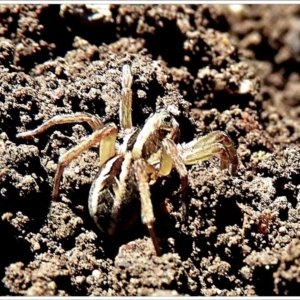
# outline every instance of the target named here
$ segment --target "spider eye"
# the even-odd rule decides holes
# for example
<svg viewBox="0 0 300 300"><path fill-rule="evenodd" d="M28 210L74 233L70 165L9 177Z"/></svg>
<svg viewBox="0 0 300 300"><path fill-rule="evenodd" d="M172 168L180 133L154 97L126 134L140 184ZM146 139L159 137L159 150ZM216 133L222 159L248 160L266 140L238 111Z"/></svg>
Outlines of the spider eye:
<svg viewBox="0 0 300 300"><path fill-rule="evenodd" d="M168 123L171 122L171 117L170 116L166 116L164 119L164 121Z"/></svg>

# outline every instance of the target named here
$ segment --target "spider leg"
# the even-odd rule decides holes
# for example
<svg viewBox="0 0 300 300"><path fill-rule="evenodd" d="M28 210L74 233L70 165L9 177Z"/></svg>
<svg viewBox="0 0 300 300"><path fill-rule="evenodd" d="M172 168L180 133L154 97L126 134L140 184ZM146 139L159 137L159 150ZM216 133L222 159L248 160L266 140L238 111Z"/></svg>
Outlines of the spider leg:
<svg viewBox="0 0 300 300"><path fill-rule="evenodd" d="M155 217L154 217L149 185L150 176L153 171L155 174L155 169L143 159L138 159L134 161L134 167L135 175L140 195L141 201L141 214L143 223L147 226L149 234L151 238L157 255L160 256L161 254L161 250L159 246L159 242L154 230Z"/></svg>
<svg viewBox="0 0 300 300"><path fill-rule="evenodd" d="M113 123L108 123L101 128L96 130L89 136L83 141L79 144L70 149L62 155L60 156L58 164L56 173L54 179L53 193L52 194L54 201L57 197L59 192L59 186L61 177L64 169L72 160L80 155L84 151L90 148L95 144L99 142L103 144L108 141L108 153L103 146L104 153L102 153L102 161L105 156L106 160L101 162L103 163L113 156L115 151L111 152L112 145L114 146L116 138L117 132L117 126Z"/></svg>
<svg viewBox="0 0 300 300"><path fill-rule="evenodd" d="M131 129L132 127L132 112L131 114L132 106L132 76L131 72L130 67L129 65L125 64L122 69L122 93L120 105L119 114L120 124L122 129Z"/></svg>
<svg viewBox="0 0 300 300"><path fill-rule="evenodd" d="M88 113L80 112L79 112L72 114L68 114L58 115L53 117L41 125L36 128L36 129L20 133L15 136L18 138L25 138L39 134L43 132L49 128L55 125L70 123L80 123L87 122L93 130L93 131L103 126L103 124L100 119L96 116L92 115Z"/></svg>
<svg viewBox="0 0 300 300"><path fill-rule="evenodd" d="M231 167L231 171L230 169L232 175L236 174L238 163L238 158L236 150L234 146L233 142L225 132L220 131L216 131L208 134L207 135L194 140L182 146L182 156L185 164L189 165L201 162L209 159L217 155L220 155L220 165L221 169L225 169Z"/></svg>
<svg viewBox="0 0 300 300"><path fill-rule="evenodd" d="M103 165L107 160L115 155L116 128L116 126L111 124L107 126L107 125L104 126L100 119L96 116L92 115L88 113L80 112L72 114L67 114L59 115L55 116L39 126L36 129L20 133L15 136L18 138L25 138L39 134L43 132L49 128L55 125L65 124L70 123L80 123L87 122L93 130L94 132L90 137L95 140L91 146L96 143L100 141L99 151L99 155L100 165ZM98 137L101 131L101 128L105 128L104 133L100 139ZM69 151L64 154L74 158L77 155L69 155ZM106 134L107 128L111 128L111 133Z"/></svg>
<svg viewBox="0 0 300 300"><path fill-rule="evenodd" d="M70 123L81 123L86 122L89 124L93 131L97 130L104 126L100 119L96 116L92 115L88 113L80 112L72 114L67 114L59 115L55 116L39 126L36 129L20 133L15 136L18 138L25 138L39 134L43 132L49 128L55 125L65 124ZM111 157L115 154L115 144L116 136L108 136L100 141L99 153L100 161L100 166Z"/></svg>
<svg viewBox="0 0 300 300"><path fill-rule="evenodd" d="M174 165L181 178L182 195L183 211L183 218L187 217L186 216L188 202L187 197L188 185L189 187L188 181L187 170L184 162L176 146L175 142L172 139L166 138L162 141L162 151L160 168L159 172L159 176L167 176L171 171Z"/></svg>

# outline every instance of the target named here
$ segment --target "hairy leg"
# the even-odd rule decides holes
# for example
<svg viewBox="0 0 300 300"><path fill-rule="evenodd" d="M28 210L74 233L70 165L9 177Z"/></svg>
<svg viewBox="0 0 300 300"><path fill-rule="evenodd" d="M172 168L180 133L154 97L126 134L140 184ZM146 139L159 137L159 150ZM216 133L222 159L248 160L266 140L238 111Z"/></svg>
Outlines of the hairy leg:
<svg viewBox="0 0 300 300"><path fill-rule="evenodd" d="M36 128L36 129L20 133L15 136L18 138L25 138L33 136L39 134L43 132L49 128L55 125L65 124L70 123L80 123L87 122L93 130L95 130L103 126L103 124L100 119L96 116L92 115L88 113L79 112L77 113L71 114L67 114L59 115L55 116Z"/></svg>
<svg viewBox="0 0 300 300"><path fill-rule="evenodd" d="M125 64L122 69L122 93L120 105L119 114L120 124L122 129L131 129L132 127L132 115L131 111L132 107L132 76L131 72L130 67L129 65Z"/></svg>
<svg viewBox="0 0 300 300"><path fill-rule="evenodd" d="M159 242L154 230L155 217L154 217L149 185L150 176L147 173L147 163L144 159L138 159L134 161L134 165L136 180L137 182L141 200L141 214L143 223L147 226L149 234L151 238L157 255L160 256L161 254L161 250L159 246Z"/></svg>
<svg viewBox="0 0 300 300"><path fill-rule="evenodd" d="M35 129L17 134L17 138L27 138L41 133L53 126L56 125L71 123L79 123L86 122L90 125L94 132L85 140L62 155L59 160L58 167L55 177L53 193L53 197L56 198L58 194L59 183L64 167L70 163L70 161L79 155L85 150L89 148L93 145L99 142L100 144L99 151L99 155L100 165L102 165L112 157L115 155L115 145L117 133L117 128L115 124L111 123L104 125L98 117L87 113L78 112L73 114L58 115L50 119Z"/></svg>
<svg viewBox="0 0 300 300"><path fill-rule="evenodd" d="M101 142L99 141L108 140L114 145L117 133L117 126L113 123L109 123L101 128L95 131L83 141L79 144L75 146L62 155L60 156L58 164L56 173L54 179L53 193L52 195L55 201L57 197L59 192L59 186L61 177L64 169L72 160L80 155L84 151L90 148L95 144ZM101 153L106 157L106 161L112 157L116 153Z"/></svg>
<svg viewBox="0 0 300 300"><path fill-rule="evenodd" d="M187 170L183 160L179 153L175 143L172 139L165 138L162 143L163 147L162 148L162 152L160 168L159 175L165 176L170 173L173 166L174 165L176 169L179 174L181 181L182 193L183 213L183 217L186 217L188 201L187 197L188 187L189 186L188 181Z"/></svg>
<svg viewBox="0 0 300 300"><path fill-rule="evenodd" d="M236 174L237 169L238 165L238 158L236 150L234 146L233 142L225 132L220 131L216 131L208 134L204 136L194 140L184 145L181 145L182 149L181 150L184 162L187 165L193 164L207 160L217 155L220 155L221 169L229 168L231 165L231 173L232 175Z"/></svg>

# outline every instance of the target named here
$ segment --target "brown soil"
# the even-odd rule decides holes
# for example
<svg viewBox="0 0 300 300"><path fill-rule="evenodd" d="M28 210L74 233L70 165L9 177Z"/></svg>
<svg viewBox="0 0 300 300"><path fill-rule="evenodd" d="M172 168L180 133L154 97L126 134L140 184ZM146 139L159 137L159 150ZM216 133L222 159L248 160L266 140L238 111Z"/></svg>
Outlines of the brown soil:
<svg viewBox="0 0 300 300"><path fill-rule="evenodd" d="M92 7L88 5L0 5L0 215L0 233L2 253L0 261L1 295L132 295L172 296L181 295L238 295L299 295L300 281L300 130L300 5L242 5L238 6L212 5L132 5ZM104 122L112 121L119 125L118 109L121 89L120 81L122 64L130 62L134 78L133 121L135 126L142 126L146 118L154 111L172 104L182 112L177 118L181 128L181 143L215 130L224 130L234 141L241 160L236 177L220 170L218 158L187 168L190 183L188 220L180 220L180 180L176 172L156 183L151 190L156 219L156 230L164 253L160 258L154 255L153 246L144 225L140 222L123 235L110 238L99 232L89 215L87 205L89 189L99 170L97 146L86 151L66 168L61 184L59 201L51 202L51 189L59 155L77 144L92 132L86 124L69 124L56 126L31 139L16 139L16 133L35 128L54 115L82 111L99 115Z"/></svg>

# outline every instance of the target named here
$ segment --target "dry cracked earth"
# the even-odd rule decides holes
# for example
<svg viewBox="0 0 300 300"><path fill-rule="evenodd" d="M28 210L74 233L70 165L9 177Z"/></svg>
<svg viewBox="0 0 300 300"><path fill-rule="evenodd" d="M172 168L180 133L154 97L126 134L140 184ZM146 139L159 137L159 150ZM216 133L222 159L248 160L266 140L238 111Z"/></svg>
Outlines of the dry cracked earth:
<svg viewBox="0 0 300 300"><path fill-rule="evenodd" d="M0 292L1 296L22 295L26 296L41 295L76 296L81 295L128 296L228 296L299 295L300 281L300 83L300 5L159 5L1 5L0 9L0 232L1 246L0 271L1 277ZM181 143L217 130L225 131L234 141L240 162L237 174L232 177L227 170L220 171L219 157L188 167L189 191L188 217L182 221L180 203L180 178L175 171L150 186L156 220L155 227L163 252L162 256L156 256L146 228L140 220L122 235L108 237L99 231L89 216L87 201L90 187L99 170L97 144L74 159L65 170L61 182L58 202L51 200L53 181L59 156L85 139L92 131L86 123L56 125L31 139L16 138L17 133L33 129L55 115L87 112L99 116L103 122L114 122L119 125L118 111L121 92L121 70L124 63L130 63L133 75L133 126L142 127L149 114L171 105L181 112L176 118L181 128Z"/></svg>

